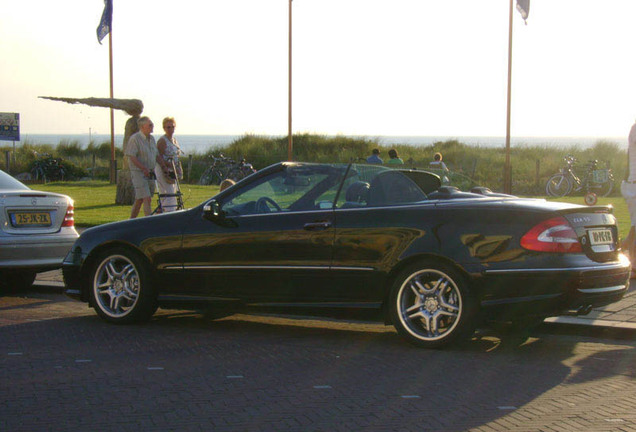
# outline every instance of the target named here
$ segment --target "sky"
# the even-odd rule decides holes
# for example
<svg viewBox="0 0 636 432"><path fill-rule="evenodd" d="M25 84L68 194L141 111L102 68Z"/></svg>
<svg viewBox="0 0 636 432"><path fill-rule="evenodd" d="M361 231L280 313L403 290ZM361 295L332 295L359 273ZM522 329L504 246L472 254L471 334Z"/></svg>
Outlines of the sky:
<svg viewBox="0 0 636 432"><path fill-rule="evenodd" d="M506 136L506 120L509 0L294 0L292 4L293 132L375 136ZM288 0L114 0L113 35L114 97L142 99L147 114L158 126L165 115L177 118L177 134L233 134L287 135L288 122ZM636 118L636 34L634 27L636 0L531 0L527 26L515 9L513 23L512 108L511 136L625 137ZM108 37L99 45L95 32L104 7L103 0L0 0L0 112L20 112L21 134L58 134L111 133L108 109L43 100L37 96L83 97L109 97ZM115 113L115 133L123 134L126 113Z"/></svg>

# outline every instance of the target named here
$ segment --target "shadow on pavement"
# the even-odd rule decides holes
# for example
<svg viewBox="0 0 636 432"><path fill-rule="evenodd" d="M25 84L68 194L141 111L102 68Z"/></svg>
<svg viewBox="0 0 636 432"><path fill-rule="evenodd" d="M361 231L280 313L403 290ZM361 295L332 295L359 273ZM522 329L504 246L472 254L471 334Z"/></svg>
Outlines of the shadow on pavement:
<svg viewBox="0 0 636 432"><path fill-rule="evenodd" d="M6 351L0 353L0 394L12 404L0 404L0 426L5 430L49 428L84 429L97 425L101 430L120 430L132 427L161 429L274 430L466 430L500 420L515 421L514 413L541 403L544 396L569 383L598 387L594 382L619 374L634 376L634 346L618 343L599 358L589 346L598 342L580 337L535 335L520 345L506 345L490 334L444 350L417 349L400 338L392 328L377 324L311 319L295 319L264 315L237 315L213 321L200 314L178 311L160 311L148 324L124 326L106 324L94 314L56 319L47 318L47 305L38 304L40 320L0 326L0 338ZM536 408L522 418L540 423L542 410ZM612 388L600 388L593 397L602 397ZM38 303L41 295L28 293L27 297ZM11 315L18 316L20 306L11 308ZM26 304L24 313L33 314L33 307ZM11 298L0 298L0 308ZM38 416L25 415L37 408Z"/></svg>

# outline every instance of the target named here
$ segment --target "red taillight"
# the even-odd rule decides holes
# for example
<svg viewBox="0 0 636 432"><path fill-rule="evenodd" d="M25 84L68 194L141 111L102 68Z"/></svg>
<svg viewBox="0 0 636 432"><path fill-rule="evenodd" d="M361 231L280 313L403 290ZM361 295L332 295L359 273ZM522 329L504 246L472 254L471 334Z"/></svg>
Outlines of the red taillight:
<svg viewBox="0 0 636 432"><path fill-rule="evenodd" d="M63 227L73 227L74 225L74 206L72 205L68 205L62 226Z"/></svg>
<svg viewBox="0 0 636 432"><path fill-rule="evenodd" d="M582 247L574 230L567 220L563 217L555 217L540 223L527 232L521 239L521 246L526 249L535 251L546 252L573 253L582 252Z"/></svg>

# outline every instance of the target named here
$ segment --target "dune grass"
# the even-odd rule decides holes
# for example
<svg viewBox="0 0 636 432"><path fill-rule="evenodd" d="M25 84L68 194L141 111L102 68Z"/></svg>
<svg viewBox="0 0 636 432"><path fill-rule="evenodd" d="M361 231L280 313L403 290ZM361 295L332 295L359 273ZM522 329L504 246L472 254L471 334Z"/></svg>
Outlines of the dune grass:
<svg viewBox="0 0 636 432"><path fill-rule="evenodd" d="M495 191L503 191L503 173L505 154L502 147L472 146L454 140L418 145L408 145L397 142L385 143L376 138L319 135L301 133L293 136L293 159L297 161L314 162L357 162L365 160L374 148L380 149L382 157L386 160L389 149L395 148L408 167L428 168L435 152L441 152L445 162L454 174L471 178L478 184L488 187ZM600 141L591 147L548 145L519 145L511 148L512 192L518 195L544 195L546 180L563 165L563 156L572 155L578 159L581 169L589 159L601 161L601 168L607 163L612 167L616 181L621 179L626 168L626 151L616 143ZM76 178L89 177L107 180L111 145L92 143L83 149L77 142L61 142L56 145L34 145L27 142L16 149L16 153L12 157L11 174L29 172L38 154L49 153L56 157L61 157L75 168ZM237 139L225 147L208 151L203 154L191 153L183 162L188 183L196 184L204 171L211 163L210 155L222 153L236 160L244 157L258 169L287 159L288 141L286 137L270 137L248 134ZM117 148L116 158L118 167L123 167L122 150ZM0 146L0 152L12 151L11 147ZM612 194L618 197L618 190Z"/></svg>

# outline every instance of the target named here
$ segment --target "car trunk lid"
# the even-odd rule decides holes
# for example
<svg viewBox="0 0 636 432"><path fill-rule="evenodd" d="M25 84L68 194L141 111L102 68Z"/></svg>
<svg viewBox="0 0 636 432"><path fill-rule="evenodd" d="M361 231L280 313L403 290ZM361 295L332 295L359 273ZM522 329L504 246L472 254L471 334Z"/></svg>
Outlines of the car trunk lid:
<svg viewBox="0 0 636 432"><path fill-rule="evenodd" d="M26 190L24 191L0 192L0 224L4 233L19 235L52 233L60 230L67 214L69 203L68 199L64 195Z"/></svg>
<svg viewBox="0 0 636 432"><path fill-rule="evenodd" d="M603 262L615 260L620 249L618 228L616 218L612 213L613 209L608 206L597 206L593 207L583 207L560 210L559 213L566 218L574 230L582 247L583 252L590 258L599 262Z"/></svg>

